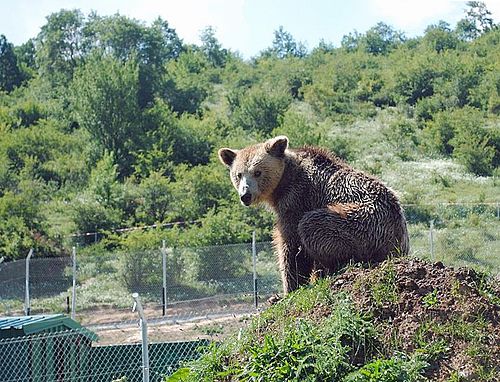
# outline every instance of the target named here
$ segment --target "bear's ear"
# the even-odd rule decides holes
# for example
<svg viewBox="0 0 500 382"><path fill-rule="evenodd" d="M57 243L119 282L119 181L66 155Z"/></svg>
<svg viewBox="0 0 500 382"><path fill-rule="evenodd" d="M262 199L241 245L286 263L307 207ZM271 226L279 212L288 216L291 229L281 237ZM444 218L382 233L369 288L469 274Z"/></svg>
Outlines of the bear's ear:
<svg viewBox="0 0 500 382"><path fill-rule="evenodd" d="M218 154L220 161L227 166L230 167L234 161L235 158L237 154L237 150L233 150L228 148L223 148L219 149Z"/></svg>
<svg viewBox="0 0 500 382"><path fill-rule="evenodd" d="M274 156L279 157L283 157L285 151L288 147L288 138L285 136L278 136L269 140L265 143L265 148L268 153Z"/></svg>

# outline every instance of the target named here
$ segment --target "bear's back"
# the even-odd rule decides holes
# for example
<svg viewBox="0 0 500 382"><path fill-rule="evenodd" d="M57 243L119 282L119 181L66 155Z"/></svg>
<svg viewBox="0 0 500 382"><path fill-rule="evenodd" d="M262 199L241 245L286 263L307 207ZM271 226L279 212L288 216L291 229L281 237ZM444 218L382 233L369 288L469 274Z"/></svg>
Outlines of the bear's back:
<svg viewBox="0 0 500 382"><path fill-rule="evenodd" d="M381 203L399 210L399 203L394 193L376 178L353 168L332 153L322 148L306 146L300 149L291 150L295 158L298 169L291 170L302 172L302 176L297 177L299 183L295 186L303 190L301 198L304 203L311 204L310 208L320 208L330 204L341 203L372 203L377 204Z"/></svg>

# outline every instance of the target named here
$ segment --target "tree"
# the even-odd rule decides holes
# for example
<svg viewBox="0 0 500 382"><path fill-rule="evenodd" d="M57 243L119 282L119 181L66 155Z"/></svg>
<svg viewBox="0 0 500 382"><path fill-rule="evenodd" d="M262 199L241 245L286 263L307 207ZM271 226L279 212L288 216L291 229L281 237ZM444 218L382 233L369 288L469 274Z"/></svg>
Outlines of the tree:
<svg viewBox="0 0 500 382"><path fill-rule="evenodd" d="M95 141L98 151L101 155L106 151L114 153L120 171L120 175L124 176L129 173L132 159L129 151L134 147L141 132L140 111L138 101L139 78L138 67L135 60L131 59L124 63L110 56L94 54L85 65L77 70L71 89L72 97L72 105L74 109L75 117L80 126L88 130Z"/></svg>
<svg viewBox="0 0 500 382"><path fill-rule="evenodd" d="M277 90L269 91L259 88L252 88L241 99L239 108L234 112L234 125L248 131L269 133L279 125L280 119L284 114L291 102L291 97L283 91Z"/></svg>
<svg viewBox="0 0 500 382"><path fill-rule="evenodd" d="M151 224L158 222L163 222L167 219L168 209L172 199L169 188L170 182L168 178L163 176L162 172L154 171L147 177L142 180L139 186L139 193L141 197L141 202L137 210L138 217L142 223Z"/></svg>
<svg viewBox="0 0 500 382"><path fill-rule="evenodd" d="M79 232L95 232L117 228L122 220L122 213L120 209L123 196L123 189L118 180L117 166L114 162L113 153L106 152L103 156L96 164L91 173L87 189L77 195L72 204L73 221L74 221L76 228Z"/></svg>
<svg viewBox="0 0 500 382"><path fill-rule="evenodd" d="M457 23L456 32L464 41L472 40L489 31L496 28L496 25L494 24L491 12L487 9L484 2L476 1L469 1L465 4L469 7L466 11L466 16Z"/></svg>
<svg viewBox="0 0 500 382"><path fill-rule="evenodd" d="M218 67L223 67L227 61L228 55L228 51L221 46L215 35L215 28L209 26L202 31L200 38L202 42L201 50L206 56L208 60L213 66Z"/></svg>
<svg viewBox="0 0 500 382"><path fill-rule="evenodd" d="M209 62L203 53L194 49L188 49L181 53L178 59L169 61L166 66L166 73L164 74L163 81L162 95L174 111L181 114L185 112L192 113L199 111L201 104L206 97L210 86L206 72Z"/></svg>
<svg viewBox="0 0 500 382"><path fill-rule="evenodd" d="M0 35L0 90L4 90L9 92L21 84L22 80L22 74L18 66L18 61L15 53L14 52L13 45L9 43L4 35Z"/></svg>
<svg viewBox="0 0 500 382"><path fill-rule="evenodd" d="M30 69L36 69L36 62L35 55L36 57L35 43L34 39L29 39L28 41L21 45L14 48L19 63L25 66Z"/></svg>
<svg viewBox="0 0 500 382"><path fill-rule="evenodd" d="M47 17L47 23L42 27L40 32L36 39L36 61L41 75L47 78L54 85L62 85L66 84L71 80L74 70L78 65L83 54L82 37L82 27L84 23L84 18L82 14L79 10L64 10L64 9Z"/></svg>
<svg viewBox="0 0 500 382"><path fill-rule="evenodd" d="M138 21L119 14L111 16L101 17L94 13L89 16L89 21L84 28L85 46L86 51L98 50L114 57L123 62L127 61L133 58L137 61L139 69L139 104L142 109L151 104L155 95L159 90L164 66L168 60L176 59L183 50L182 42L177 35L174 29L170 27L167 21L158 18L152 23L151 27L147 27Z"/></svg>
<svg viewBox="0 0 500 382"><path fill-rule="evenodd" d="M278 30L274 31L274 39L272 43L272 47L264 54L270 54L275 56L281 59L290 56L297 57L301 58L307 56L307 49L303 43L295 41L294 37L288 32L284 30L283 26L280 26Z"/></svg>
<svg viewBox="0 0 500 382"><path fill-rule="evenodd" d="M403 33L395 30L390 26L382 22L379 22L373 27L368 30L364 36L363 40L363 44L365 48L366 52L377 55L380 54L386 54L399 44L403 42L405 38Z"/></svg>
<svg viewBox="0 0 500 382"><path fill-rule="evenodd" d="M15 53L17 57L19 67L22 73L22 76L24 81L34 77L37 71L36 60L36 55L35 44L34 39L29 39L27 42L21 45L14 48Z"/></svg>
<svg viewBox="0 0 500 382"><path fill-rule="evenodd" d="M360 44L360 42L362 35L356 31L353 32L343 36L341 42L341 47L347 51L352 52L358 49Z"/></svg>
<svg viewBox="0 0 500 382"><path fill-rule="evenodd" d="M455 33L450 29L450 25L443 21L439 21L439 23L435 25L431 25L426 28L425 33L424 40L429 47L439 53L440 52L450 49L455 49L458 44L458 39Z"/></svg>
<svg viewBox="0 0 500 382"><path fill-rule="evenodd" d="M117 170L118 166L114 162L113 153L106 152L103 156L97 163L92 171L90 176L88 190L97 202L107 208L117 207L120 203L122 197L121 186L118 181L118 174Z"/></svg>

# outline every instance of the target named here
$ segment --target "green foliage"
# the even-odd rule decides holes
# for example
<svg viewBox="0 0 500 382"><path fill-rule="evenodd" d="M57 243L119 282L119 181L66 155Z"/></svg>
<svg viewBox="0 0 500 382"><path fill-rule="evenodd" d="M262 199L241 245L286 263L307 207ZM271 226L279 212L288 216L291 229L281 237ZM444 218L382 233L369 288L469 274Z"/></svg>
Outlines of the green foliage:
<svg viewBox="0 0 500 382"><path fill-rule="evenodd" d="M425 306L430 308L437 305L439 301L438 297L437 296L437 291L436 289L434 290L422 298L422 301Z"/></svg>
<svg viewBox="0 0 500 382"><path fill-rule="evenodd" d="M122 212L119 208L123 197L123 186L117 182L117 167L114 163L113 155L109 153L105 153L103 157L92 171L90 176L88 188L83 193L79 194L73 203L73 220L79 232L95 232L117 228L121 220L121 216Z"/></svg>
<svg viewBox="0 0 500 382"><path fill-rule="evenodd" d="M215 35L215 29L209 26L203 30L201 34L200 39L202 43L201 50L206 56L208 60L213 66L217 67L221 67L225 66L229 54L227 50L222 48L221 44L220 44Z"/></svg>
<svg viewBox="0 0 500 382"><path fill-rule="evenodd" d="M467 4L468 7L465 18L459 21L457 25L457 33L465 40L471 40L477 38L482 34L491 30L497 28L493 21L490 11L486 7L485 2L475 1L468 1Z"/></svg>
<svg viewBox="0 0 500 382"><path fill-rule="evenodd" d="M159 18L148 24L122 15L100 16L93 12L85 17L79 10L62 10L50 15L36 38L16 47L0 36L0 199L3 206L0 255L15 259L33 245L46 254L60 254L67 235L75 231L103 232L125 226L180 222L182 228L166 231L175 244L189 246L248 241L250 232L257 227L260 238L269 239L273 219L266 211L240 208L226 172L216 158L216 149L225 146L238 148L281 133L290 137L291 146L316 145L328 148L357 167L381 177L403 194L407 202L496 200L495 178L500 162L500 135L498 124L500 105L500 33L483 3L470 2L464 20L453 31L445 21L429 26L422 37L407 40L404 35L383 22L362 33L348 34L339 49L323 41L312 53L281 27L276 30L271 48L248 62L223 47L210 26L202 32L200 46L185 45L167 21ZM409 218L426 222L433 214L427 207L415 206L408 210ZM208 272L199 267L190 276L193 280ZM465 244L464 253L478 247ZM464 170L485 178L464 174ZM476 194L480 183L482 194Z"/></svg>
<svg viewBox="0 0 500 382"><path fill-rule="evenodd" d="M394 29L385 23L379 22L377 25L369 29L362 40L361 43L366 52L377 55L378 54L386 54L393 49L400 43L404 41L404 36L402 32L395 31Z"/></svg>
<svg viewBox="0 0 500 382"><path fill-rule="evenodd" d="M121 62L133 59L137 60L139 75L138 102L141 108L148 106L152 103L154 98L161 90L161 80L163 72L163 66L170 60L177 58L183 49L182 43L174 29L169 26L168 22L158 17L149 27L138 21L119 14L102 17L92 12L84 29L84 43L86 50L91 52L96 50L110 54Z"/></svg>
<svg viewBox="0 0 500 382"><path fill-rule="evenodd" d="M161 91L162 96L175 112L180 113L188 112L189 113L195 113L200 110L201 104L206 97L210 89L206 70L209 64L207 57L200 51L190 49L181 53L177 59L169 62L166 66L166 71L163 78L163 83Z"/></svg>
<svg viewBox="0 0 500 382"><path fill-rule="evenodd" d="M454 146L453 156L471 172L478 175L491 175L492 169L492 163L495 156L495 147L490 144L490 137L487 130L479 124L468 125L460 124L457 128L456 134L450 142Z"/></svg>
<svg viewBox="0 0 500 382"><path fill-rule="evenodd" d="M162 273L161 269L162 259L162 255L159 249L161 246L161 233L156 230L150 230L142 233L132 232L126 235L120 242L120 249L116 252L120 262L119 267L119 274L128 291L133 292L139 291L147 295L154 291L153 286L162 285ZM180 276L178 264L176 258L169 256L169 263L167 279L169 285L174 285Z"/></svg>
<svg viewBox="0 0 500 382"><path fill-rule="evenodd" d="M181 380L190 381L209 381L231 379L246 381L258 380L265 381L302 381L341 380L354 369L352 363L356 360L362 360L370 357L372 343L375 334L370 324L354 307L346 295L333 296L328 287L328 283L323 280L317 286L300 290L283 301L267 310L262 318L256 318L250 330L238 341L226 342L219 346L212 345L199 361L189 365L189 372L183 371ZM305 314L314 307L318 307L327 301L332 311L321 319L321 324L310 317L302 317L297 312Z"/></svg>
<svg viewBox="0 0 500 382"><path fill-rule="evenodd" d="M496 152L491 139L490 131L485 127L486 121L482 114L478 110L468 107L465 108L441 112L436 115L433 121L428 122L424 131L426 138L425 144L430 148L447 155L451 154L470 171L478 175L490 175L493 168L493 162ZM495 133L497 129L495 128L491 130Z"/></svg>
<svg viewBox="0 0 500 382"><path fill-rule="evenodd" d="M197 166L193 167L181 166L176 167L174 176L176 180L171 186L172 198L172 206L174 219L196 220L198 218L203 216L217 207L225 200L233 200L228 198L229 191L232 187L228 182L226 170L217 163L206 166Z"/></svg>
<svg viewBox="0 0 500 382"><path fill-rule="evenodd" d="M292 144L297 147L306 145L325 146L325 139L326 131L317 126L314 122L309 120L302 114L294 110L289 109L284 114L280 125L272 131L271 136L286 135Z"/></svg>
<svg viewBox="0 0 500 382"><path fill-rule="evenodd" d="M380 308L386 305L396 303L398 297L395 276L396 276L394 267L391 262L387 262L374 273L373 281L371 279L369 284L358 283L355 287L364 290L369 290L369 294L372 300L372 302L375 306Z"/></svg>
<svg viewBox="0 0 500 382"><path fill-rule="evenodd" d="M360 34L357 32L351 33L343 37L342 42L342 47L346 50L350 52L361 50L374 55L385 55L396 48L400 44L405 41L405 37L403 33L395 30L389 25L382 22L379 22L364 34Z"/></svg>
<svg viewBox="0 0 500 382"><path fill-rule="evenodd" d="M283 26L281 26L276 30L274 32L274 38L272 43L272 47L263 53L265 55L269 54L281 59L288 57L303 57L307 55L307 50L304 44L300 42L296 42L293 36L288 32L284 30Z"/></svg>
<svg viewBox="0 0 500 382"><path fill-rule="evenodd" d="M424 38L424 42L432 49L439 53L449 49L456 49L458 45L459 41L458 37L455 33L451 31L449 24L441 20L435 25L431 25L426 28Z"/></svg>
<svg viewBox="0 0 500 382"><path fill-rule="evenodd" d="M19 68L17 58L13 48L13 45L7 41L6 37L2 34L0 37L0 89L8 92L12 90L16 87L20 85L23 79L21 71Z"/></svg>
<svg viewBox="0 0 500 382"><path fill-rule="evenodd" d="M427 365L426 363L415 358L409 358L403 354L390 359L378 359L364 366L358 370L348 375L343 381L348 382L410 382L425 381L425 378L421 375Z"/></svg>
<svg viewBox="0 0 500 382"><path fill-rule="evenodd" d="M129 151L137 143L133 139L141 130L139 107L138 102L138 91L139 81L137 64L133 59L123 63L109 56L94 55L81 67L77 70L72 86L72 103L76 119L80 126L88 130L101 154L106 150L114 153L123 175L130 171Z"/></svg>
<svg viewBox="0 0 500 382"><path fill-rule="evenodd" d="M290 104L291 100L290 96L284 92L277 89L273 91L266 90L259 88L253 88L242 96L238 103L238 108L234 111L233 122L234 126L239 127L247 131L254 132L261 132L268 134L279 125L281 118Z"/></svg>
<svg viewBox="0 0 500 382"><path fill-rule="evenodd" d="M39 68L40 74L50 82L53 86L62 85L67 85L73 76L73 73L79 64L82 53L82 29L84 21L84 17L80 10L63 10L53 13L47 17L47 23L42 27L40 32L36 39L36 63Z"/></svg>
<svg viewBox="0 0 500 382"><path fill-rule="evenodd" d="M158 172L151 172L149 176L143 179L139 185L137 192L141 197L142 199L136 211L137 211L138 219L146 224L153 224L157 222L163 222L166 220L168 212L169 211L172 198L170 190L170 182L168 178L162 176L162 174Z"/></svg>

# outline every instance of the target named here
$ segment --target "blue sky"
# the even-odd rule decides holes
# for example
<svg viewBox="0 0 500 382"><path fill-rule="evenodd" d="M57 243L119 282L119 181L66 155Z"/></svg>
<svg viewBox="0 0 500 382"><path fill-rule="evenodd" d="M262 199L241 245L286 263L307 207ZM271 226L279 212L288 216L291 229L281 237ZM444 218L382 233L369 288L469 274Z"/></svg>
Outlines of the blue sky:
<svg viewBox="0 0 500 382"><path fill-rule="evenodd" d="M274 31L281 25L299 41L304 42L309 49L316 46L321 39L339 46L342 36L354 31L364 32L379 21L383 21L410 36L420 35L428 25L444 19L453 26L464 16L465 1L447 0L298 0L162 0L0 0L0 34L4 34L10 42L18 45L37 35L47 16L63 8L70 9L79 8L86 15L93 9L100 15L109 15L118 13L143 21L147 24L159 16L168 21L184 41L190 43L199 43L199 34L203 28L210 25L215 28L217 37L224 47L239 52L246 58L253 56L271 45ZM496 22L500 21L500 0L485 0L486 5L493 15Z"/></svg>

